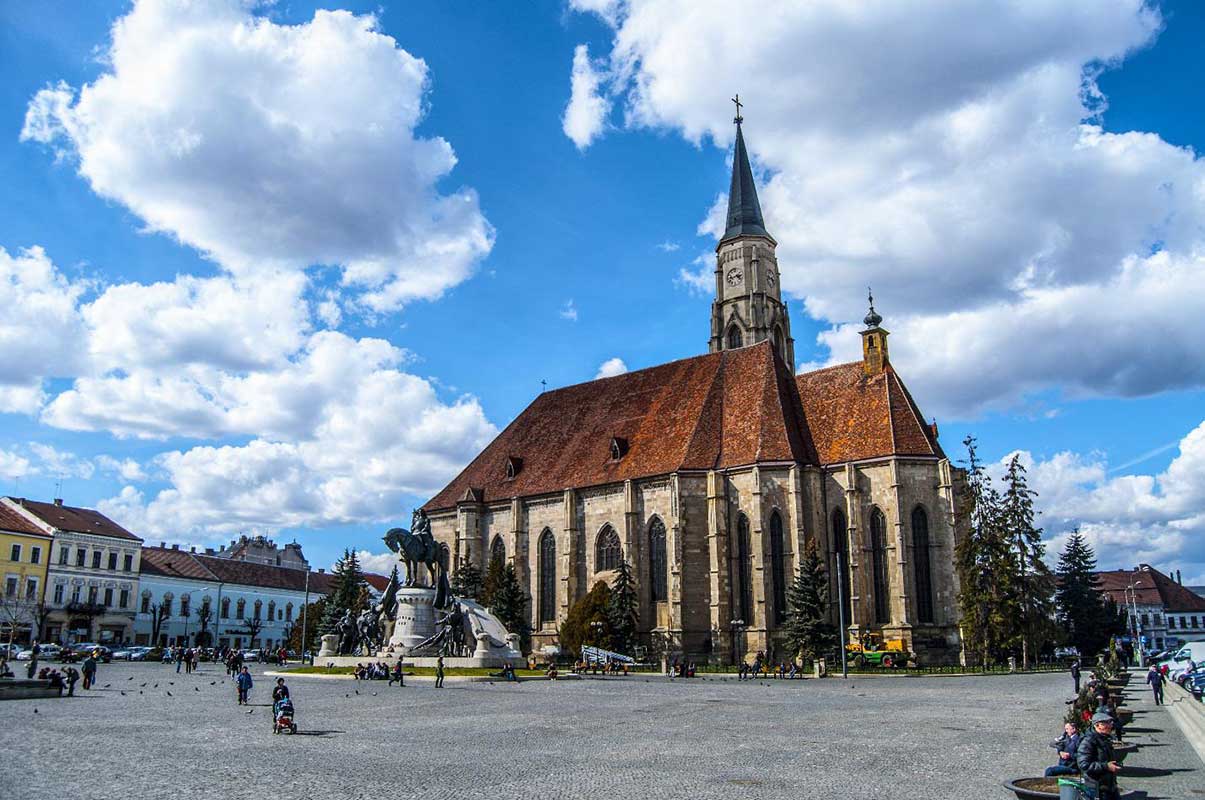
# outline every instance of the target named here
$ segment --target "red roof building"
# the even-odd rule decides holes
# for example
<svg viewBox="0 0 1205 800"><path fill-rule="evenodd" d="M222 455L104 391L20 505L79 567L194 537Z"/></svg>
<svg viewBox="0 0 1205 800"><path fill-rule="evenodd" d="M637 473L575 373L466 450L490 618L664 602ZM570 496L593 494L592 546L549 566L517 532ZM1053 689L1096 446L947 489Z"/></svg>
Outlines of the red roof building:
<svg viewBox="0 0 1205 800"><path fill-rule="evenodd" d="M556 630L573 603L627 560L640 587L640 632L646 643L698 660L729 663L761 651L782 657L786 588L806 543L814 541L828 564L833 623L843 623L852 638L867 633L903 641L927 663L955 662L960 652L953 553L960 517L957 502L959 478L888 356L887 333L872 305L864 321L862 360L795 376L789 314L781 293L775 239L766 231L739 125L727 227L718 246L708 354L542 393L423 508L452 568L470 560L483 570L490 558L511 562L530 596L534 646L556 646Z"/></svg>
<svg viewBox="0 0 1205 800"><path fill-rule="evenodd" d="M1101 590L1126 612L1131 634L1145 637L1145 649L1157 651L1175 646L1178 642L1205 640L1205 599L1172 578L1147 564L1142 564L1134 569L1096 572Z"/></svg>

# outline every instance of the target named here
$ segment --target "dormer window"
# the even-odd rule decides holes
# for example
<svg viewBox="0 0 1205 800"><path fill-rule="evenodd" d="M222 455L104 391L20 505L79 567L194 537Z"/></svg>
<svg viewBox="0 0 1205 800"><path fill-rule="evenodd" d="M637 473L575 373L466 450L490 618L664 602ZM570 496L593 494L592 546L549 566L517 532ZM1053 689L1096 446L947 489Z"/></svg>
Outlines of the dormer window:
<svg viewBox="0 0 1205 800"><path fill-rule="evenodd" d="M506 473L506 479L511 480L515 478L517 474L521 471L523 462L521 458L511 456L507 458L505 469Z"/></svg>
<svg viewBox="0 0 1205 800"><path fill-rule="evenodd" d="M617 461L621 459L628 451L628 443L625 438L617 437L612 437L610 445L611 459Z"/></svg>

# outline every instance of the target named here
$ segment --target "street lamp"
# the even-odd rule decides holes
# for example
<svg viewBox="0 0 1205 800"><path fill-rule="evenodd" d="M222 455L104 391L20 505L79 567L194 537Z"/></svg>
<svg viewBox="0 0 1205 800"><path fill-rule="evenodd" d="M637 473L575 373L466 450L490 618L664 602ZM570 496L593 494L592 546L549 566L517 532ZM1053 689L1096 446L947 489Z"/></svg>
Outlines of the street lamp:
<svg viewBox="0 0 1205 800"><path fill-rule="evenodd" d="M1132 637L1136 645L1135 652L1136 666L1142 666L1143 657L1142 648L1142 628L1137 614L1136 589L1144 585L1139 581L1135 580L1130 582L1126 588L1126 596L1130 603L1129 607Z"/></svg>
<svg viewBox="0 0 1205 800"><path fill-rule="evenodd" d="M743 643L741 634L743 629L746 624L743 619L733 619L729 622L733 633L733 658L734 666L739 665L743 658Z"/></svg>

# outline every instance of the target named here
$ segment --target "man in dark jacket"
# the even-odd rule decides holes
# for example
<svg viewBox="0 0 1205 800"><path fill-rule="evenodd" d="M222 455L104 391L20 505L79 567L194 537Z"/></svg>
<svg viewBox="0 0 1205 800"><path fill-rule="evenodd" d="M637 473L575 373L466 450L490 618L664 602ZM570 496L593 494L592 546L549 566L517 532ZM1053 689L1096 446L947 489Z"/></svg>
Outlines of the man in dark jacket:
<svg viewBox="0 0 1205 800"><path fill-rule="evenodd" d="M1122 768L1114 759L1111 737L1113 726L1113 718L1106 713L1098 712L1090 719L1091 729L1081 737L1076 754L1076 761L1088 789L1097 800L1120 800L1120 794L1117 786L1116 775Z"/></svg>
<svg viewBox="0 0 1205 800"><path fill-rule="evenodd" d="M1148 672L1146 680L1151 686L1153 693L1155 705L1163 705L1163 687L1166 680L1158 667L1152 664Z"/></svg>
<svg viewBox="0 0 1205 800"><path fill-rule="evenodd" d="M1071 663L1070 673L1074 683L1074 689L1077 697L1080 691L1081 675L1081 668L1079 660L1077 659Z"/></svg>
<svg viewBox="0 0 1205 800"><path fill-rule="evenodd" d="M1079 770L1076 762L1078 745L1081 738L1075 726L1071 723L1064 723L1064 733L1051 744L1058 751L1059 761L1057 765L1049 767L1045 770L1045 777L1078 774Z"/></svg>

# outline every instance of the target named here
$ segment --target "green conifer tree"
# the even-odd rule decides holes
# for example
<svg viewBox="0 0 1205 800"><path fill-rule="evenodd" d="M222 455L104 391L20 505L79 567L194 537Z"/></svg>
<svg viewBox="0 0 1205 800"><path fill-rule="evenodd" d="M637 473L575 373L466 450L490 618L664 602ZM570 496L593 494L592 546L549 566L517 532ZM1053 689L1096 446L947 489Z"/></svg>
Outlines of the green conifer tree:
<svg viewBox="0 0 1205 800"><path fill-rule="evenodd" d="M1076 528L1069 537L1059 559L1057 570L1059 582L1056 594L1057 617L1071 643L1084 658L1091 658L1103 650L1116 631L1117 614L1115 610L1110 612L1099 587L1099 582L1095 575L1096 561L1094 552Z"/></svg>
<svg viewBox="0 0 1205 800"><path fill-rule="evenodd" d="M453 594L457 597L479 600L483 595L483 577L481 572L470 559L465 559L451 577L450 584Z"/></svg>
<svg viewBox="0 0 1205 800"><path fill-rule="evenodd" d="M493 594L500 584L503 576L505 564L502 558L491 557L487 565L486 573L482 582L482 588L479 595L479 602L488 607L492 607Z"/></svg>
<svg viewBox="0 0 1205 800"><path fill-rule="evenodd" d="M530 636L531 632L528 610L529 605L527 595L519 581L513 564L505 564L492 595L491 611L510 633L518 635L522 652L527 652L530 648Z"/></svg>
<svg viewBox="0 0 1205 800"><path fill-rule="evenodd" d="M608 613L612 635L612 644L616 651L630 656L634 651L639 620L639 602L635 583L630 565L626 559L622 559L617 569L611 588L611 595Z"/></svg>
<svg viewBox="0 0 1205 800"><path fill-rule="evenodd" d="M558 632L558 637L562 651L578 656L584 643L606 649L612 649L611 625L609 614L611 595L611 589L604 581L598 581L591 590L570 608Z"/></svg>
<svg viewBox="0 0 1205 800"><path fill-rule="evenodd" d="M1001 521L1011 547L1014 564L1007 584L1015 590L1003 601L1015 607L1015 630L1010 640L1020 643L1023 668L1028 669L1031 657L1045 646L1043 632L1049 631L1048 621L1053 610L1053 582L1050 571L1044 561L1045 547L1042 541L1042 529L1036 526L1033 499L1038 494L1028 487L1025 467L1016 453L1010 461L1004 478L1005 490L1000 507Z"/></svg>
<svg viewBox="0 0 1205 800"><path fill-rule="evenodd" d="M836 648L838 639L835 628L827 620L828 603L827 596L827 576L814 539L807 541L796 575L787 592L787 613L784 624L789 652L803 660L814 660L831 652Z"/></svg>
<svg viewBox="0 0 1205 800"><path fill-rule="evenodd" d="M325 613L322 623L322 632L327 633L332 632L335 626L349 609L355 617L364 608L367 584L355 552L346 548L343 557L338 560L333 570L334 584L327 598Z"/></svg>

